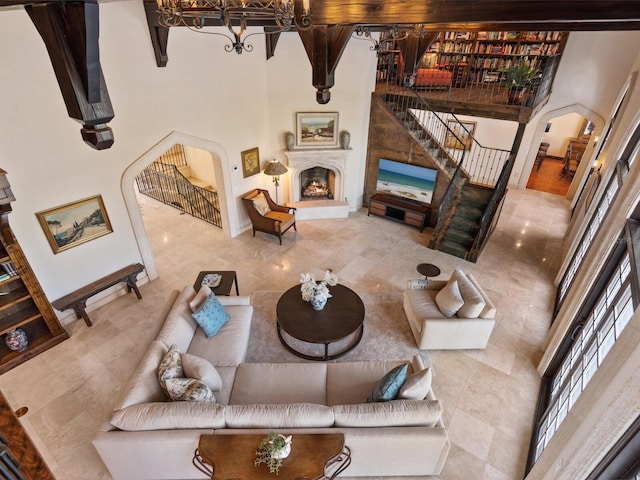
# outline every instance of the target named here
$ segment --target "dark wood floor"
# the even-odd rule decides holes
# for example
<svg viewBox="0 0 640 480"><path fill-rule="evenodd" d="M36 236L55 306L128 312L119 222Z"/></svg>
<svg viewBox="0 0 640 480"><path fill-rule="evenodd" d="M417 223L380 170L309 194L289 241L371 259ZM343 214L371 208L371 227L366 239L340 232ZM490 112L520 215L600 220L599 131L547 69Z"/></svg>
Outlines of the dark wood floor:
<svg viewBox="0 0 640 480"><path fill-rule="evenodd" d="M545 157L541 165L539 171L535 166L532 170L527 184L527 188L539 191L565 196L569 189L572 179L571 177L560 178L564 160L550 157Z"/></svg>

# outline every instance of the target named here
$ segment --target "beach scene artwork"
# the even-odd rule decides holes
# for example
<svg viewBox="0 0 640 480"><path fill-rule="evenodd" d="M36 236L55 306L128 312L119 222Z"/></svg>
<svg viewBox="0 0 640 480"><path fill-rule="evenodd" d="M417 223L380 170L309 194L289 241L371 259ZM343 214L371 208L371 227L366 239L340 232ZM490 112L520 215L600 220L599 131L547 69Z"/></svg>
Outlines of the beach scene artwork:
<svg viewBox="0 0 640 480"><path fill-rule="evenodd" d="M377 191L394 195L426 203L431 203L435 186L437 170L402 163L385 159L380 159L379 164L377 183Z"/></svg>
<svg viewBox="0 0 640 480"><path fill-rule="evenodd" d="M297 148L320 146L337 146L338 113L306 113L302 112L297 114Z"/></svg>
<svg viewBox="0 0 640 480"><path fill-rule="evenodd" d="M112 228L106 213L101 196L95 196L36 214L54 253L62 251L112 232Z"/></svg>

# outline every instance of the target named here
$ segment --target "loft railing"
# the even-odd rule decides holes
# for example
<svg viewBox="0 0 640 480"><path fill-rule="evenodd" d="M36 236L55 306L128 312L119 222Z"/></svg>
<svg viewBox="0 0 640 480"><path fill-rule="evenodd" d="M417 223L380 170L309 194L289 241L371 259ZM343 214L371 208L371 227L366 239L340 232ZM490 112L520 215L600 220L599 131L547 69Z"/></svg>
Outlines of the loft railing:
<svg viewBox="0 0 640 480"><path fill-rule="evenodd" d="M427 150L430 150L436 161L451 175L458 166L462 167L464 176L468 178L470 183L493 188L510 154L509 150L485 147L474 138L474 123L461 120L453 113L433 111L428 101L414 91L388 83L385 94L385 98L397 115L401 112L404 123L411 123L410 128L419 125L420 130L414 134ZM412 118L408 120L407 111Z"/></svg>
<svg viewBox="0 0 640 480"><path fill-rule="evenodd" d="M222 222L217 192L205 189L190 183L180 172L175 164L171 165L159 161L155 161L136 176L136 182L139 192L216 226L222 228Z"/></svg>
<svg viewBox="0 0 640 480"><path fill-rule="evenodd" d="M423 96L434 99L477 104L506 105L513 104L510 99L509 89L498 66L492 69L480 69L481 65L475 65L471 69L466 62L452 59L446 65L429 69L431 72L444 71L441 75L434 73L424 76L419 76L416 84L416 77L403 77L404 73L397 71L400 64L397 51L387 51L379 56L377 76L377 82L392 85L419 90ZM539 57L545 61L537 65L540 70L539 78L527 87L527 92L522 101L522 106L534 108L540 104L551 92L551 85L560 61L561 55ZM481 62L488 60L482 56L474 61ZM451 74L450 79L445 80L443 76ZM511 65L516 67L518 63L514 61Z"/></svg>

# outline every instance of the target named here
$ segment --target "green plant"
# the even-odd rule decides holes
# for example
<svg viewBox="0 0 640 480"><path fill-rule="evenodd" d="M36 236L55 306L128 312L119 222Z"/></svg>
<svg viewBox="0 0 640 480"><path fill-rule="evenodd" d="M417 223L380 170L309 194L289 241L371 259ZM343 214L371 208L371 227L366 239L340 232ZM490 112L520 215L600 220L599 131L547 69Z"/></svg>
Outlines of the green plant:
<svg viewBox="0 0 640 480"><path fill-rule="evenodd" d="M269 432L260 442L255 453L256 457L254 464L256 466L264 464L269 468L269 472L272 473L278 474L284 459L274 457L274 453L284 448L287 443L286 437L274 432Z"/></svg>
<svg viewBox="0 0 640 480"><path fill-rule="evenodd" d="M539 79L540 71L538 68L531 66L525 62L520 63L500 70L500 72L505 74L506 85L510 88L517 89L521 89L535 83Z"/></svg>

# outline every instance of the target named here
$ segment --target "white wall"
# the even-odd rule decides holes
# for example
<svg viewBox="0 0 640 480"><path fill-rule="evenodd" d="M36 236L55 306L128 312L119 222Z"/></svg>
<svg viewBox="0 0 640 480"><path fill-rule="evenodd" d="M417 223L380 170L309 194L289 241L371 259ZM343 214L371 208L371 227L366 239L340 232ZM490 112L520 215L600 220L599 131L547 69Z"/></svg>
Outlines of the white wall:
<svg viewBox="0 0 640 480"><path fill-rule="evenodd" d="M547 155L558 157L564 157L568 146L569 138L576 137L584 119L582 116L576 113L572 113L556 117L550 121L551 125L549 132L545 132L541 141L550 143Z"/></svg>
<svg viewBox="0 0 640 480"><path fill-rule="evenodd" d="M192 176L199 179L212 186L217 188L214 166L212 156L210 152L197 148L186 146L184 146L186 160L191 172Z"/></svg>
<svg viewBox="0 0 640 480"><path fill-rule="evenodd" d="M350 39L335 72L335 85L331 90L331 100L327 105L321 105L316 102L316 91L312 84L312 70L300 38L297 33L285 33L280 36L275 55L267 63L270 138L274 140L271 153L286 165L284 134L289 131L296 133L296 112L338 112L338 130L348 130L351 134L350 152L345 173L345 196L351 211L357 210L362 204L368 137L368 131L371 94L375 87L376 55L369 48L372 43ZM279 192L288 192L289 175L284 175ZM275 190L269 184L272 194Z"/></svg>
<svg viewBox="0 0 640 480"><path fill-rule="evenodd" d="M626 79L637 53L637 47L640 43L640 31L623 31L621 32L571 32L554 81L552 94L548 102L530 121L525 130L520 149L510 180L510 187L515 188L525 188L527 179L531 170L546 123L539 125L546 113L576 104L595 113L605 119Z"/></svg>
<svg viewBox="0 0 640 480"><path fill-rule="evenodd" d="M126 264L143 260L124 202L121 181L125 169L174 130L221 145L217 152L222 160L222 175L229 180L229 230L233 237L250 224L238 198L253 187L272 187L271 179L260 173L244 179L240 165L240 151L258 146L263 163L283 149L282 133L295 128L295 111L338 111L340 128L351 131L353 151L349 158L347 197L353 210L359 206L363 187L370 95L374 85L376 59L367 42L350 42L337 69L331 104L323 106L316 104L310 64L297 33L282 34L274 58L266 62L264 35L257 35L249 39L255 51L240 55L224 52L225 40L218 36L192 32L184 28L172 28L169 35L167 67L156 67L142 4L136 0L100 3L100 45L101 63L116 117L110 122L116 142L109 150L97 151L82 143L79 123L69 118L43 42L24 10L0 11L0 57L3 63L0 84L0 167L6 170L17 200L12 204L11 225L47 295L52 300ZM33 213L96 194L102 194L114 232L54 256Z"/></svg>

